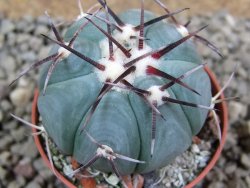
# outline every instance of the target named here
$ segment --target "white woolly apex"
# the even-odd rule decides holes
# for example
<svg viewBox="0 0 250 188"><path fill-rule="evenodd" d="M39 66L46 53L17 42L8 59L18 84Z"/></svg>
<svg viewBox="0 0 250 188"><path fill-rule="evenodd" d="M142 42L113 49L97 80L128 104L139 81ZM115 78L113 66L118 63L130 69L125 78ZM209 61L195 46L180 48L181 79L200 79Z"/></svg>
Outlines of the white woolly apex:
<svg viewBox="0 0 250 188"><path fill-rule="evenodd" d="M99 59L99 63L105 66L105 70L104 71L97 69L96 68L96 72L100 81L102 82L106 82L107 80L114 81L116 79L126 70L123 65L123 62L122 62L115 60L114 61L107 59L109 58L104 58L100 60ZM129 76L125 77L127 80L131 80L132 79L132 75L127 75Z"/></svg>
<svg viewBox="0 0 250 188"><path fill-rule="evenodd" d="M152 86L148 89L146 90L150 92L150 95L147 96L147 98L153 105L154 100L155 101L157 102L157 106L159 106L165 103L163 102L162 97L170 97L170 95L167 90L162 91L161 89L160 91L160 86L154 85L156 86Z"/></svg>
<svg viewBox="0 0 250 188"><path fill-rule="evenodd" d="M189 31L188 30L185 26L181 25L178 25L177 27L177 31L184 37L188 36L189 35Z"/></svg>
<svg viewBox="0 0 250 188"><path fill-rule="evenodd" d="M146 72L147 66L152 65L150 66L158 67L159 61L155 59L150 56L149 56L145 58L144 58L136 63L135 66L136 66L136 70L135 73L136 77L141 76L145 76L146 74ZM139 50L138 47L132 49L130 53L131 53L131 57L127 60L127 62L141 56L142 55L152 51L152 49L147 45L145 43L143 49Z"/></svg>
<svg viewBox="0 0 250 188"><path fill-rule="evenodd" d="M66 49L62 47L61 46L58 50L58 54L61 54L61 59L64 59L68 57L71 53L71 52ZM70 43L66 42L63 44L67 45Z"/></svg>
<svg viewBox="0 0 250 188"><path fill-rule="evenodd" d="M131 39L132 36L135 36L137 39L139 36L139 32L135 30L133 25L129 24L127 24L120 29L124 30L122 32L116 31L114 34L114 38L120 43L127 48L132 48L136 46L138 40L134 39Z"/></svg>
<svg viewBox="0 0 250 188"><path fill-rule="evenodd" d="M103 148L98 148L96 152L98 155L102 155L101 156L110 160L116 159L116 157L110 154L112 153L113 153L113 152L112 148L106 145L102 145Z"/></svg>
<svg viewBox="0 0 250 188"><path fill-rule="evenodd" d="M113 43L114 52L113 57L114 60L109 60L110 52L108 39L106 38L100 41L99 44L101 50L102 58L98 62L106 67L104 71L96 70L97 76L101 82L105 82L108 80L113 81L121 75L125 71L124 64L125 64L153 50L144 42L143 49L138 49L138 41L139 32L135 30L133 25L127 24L122 28L124 32L115 31L113 36L119 43L125 47L130 50L131 57L127 58L121 50ZM157 68L159 63L158 61L150 56L148 56L135 63L136 68L135 72L128 75L125 79L132 84L133 84L135 77L146 76L146 70L149 65L153 66ZM117 91L127 91L115 86L111 89L115 89ZM131 39L131 36L135 36L135 39Z"/></svg>

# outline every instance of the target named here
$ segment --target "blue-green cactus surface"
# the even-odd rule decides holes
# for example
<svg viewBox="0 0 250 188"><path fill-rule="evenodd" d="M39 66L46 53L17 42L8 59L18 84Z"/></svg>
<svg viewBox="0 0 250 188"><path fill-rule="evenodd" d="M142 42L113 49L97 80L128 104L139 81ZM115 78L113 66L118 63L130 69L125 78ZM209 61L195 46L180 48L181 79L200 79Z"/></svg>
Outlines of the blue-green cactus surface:
<svg viewBox="0 0 250 188"><path fill-rule="evenodd" d="M144 173L160 168L170 163L174 158L182 153L191 145L192 137L198 133L202 127L207 116L207 110L167 102L157 106L164 119L160 115L156 115L156 138L153 156L151 157L152 109L140 96L133 92L113 87L108 93L104 95L90 120L86 126L86 131L101 144L109 146L116 153L145 162L141 164L134 163L115 158L115 163L121 174ZM81 131L91 108L104 84L97 69L74 54L71 54L57 65L50 79L45 95L40 94L38 105L43 124L48 134L63 153L72 156L81 164L86 164L95 154L97 146ZM181 75L202 63L201 59L197 53L194 45L190 39L152 63L160 70L177 78ZM209 106L211 101L211 89L209 77L204 70L200 69L184 79L182 81L200 93L200 96L179 85L175 84L166 90L171 98L203 105ZM106 57L102 43L108 47L107 37L89 22L78 37L72 48L98 62ZM144 37L150 40L145 41L144 46L153 50L158 49L176 41L183 37L173 24L162 21L145 28ZM137 88L147 90L152 86L160 86L170 81L166 79L152 75L148 75L144 69L145 74L137 74L129 82ZM124 23L136 26L140 24L140 10L128 10L119 16ZM112 168L105 158L95 161L92 167L105 172L111 172ZM86 19L82 18L74 23L68 30L65 36L65 41L70 40L74 33ZM42 90L47 72L50 64L44 66L40 81L40 89ZM108 26L102 21L94 17L92 21L105 30ZM156 17L153 13L145 11L145 22ZM131 60L122 55L120 62L126 63ZM117 49L115 57L122 53ZM128 49L136 48L128 45ZM140 61L135 69L139 69ZM132 59L137 55L132 54Z"/></svg>

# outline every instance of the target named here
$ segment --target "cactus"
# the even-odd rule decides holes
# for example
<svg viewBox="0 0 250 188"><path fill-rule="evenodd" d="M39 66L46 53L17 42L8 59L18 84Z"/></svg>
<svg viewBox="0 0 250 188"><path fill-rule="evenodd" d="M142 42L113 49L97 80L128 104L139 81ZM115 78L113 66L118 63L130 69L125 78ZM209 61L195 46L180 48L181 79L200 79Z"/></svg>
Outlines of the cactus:
<svg viewBox="0 0 250 188"><path fill-rule="evenodd" d="M209 110L213 110L210 81L208 76L203 68L205 64L198 54L191 38L195 37L220 55L216 47L197 34L205 27L193 32L188 32L186 25L180 25L173 16L187 10L183 9L171 12L158 0L155 1L166 10L166 14L158 17L151 12L144 10L144 5L142 1L140 10L135 9L129 10L117 16L103 0L98 0L105 11L99 9L91 14L84 14L71 25L62 39L52 21L50 23L56 39L45 37L57 44L50 56L33 64L21 73L16 80L34 68L43 65L43 69L39 83L40 94L38 102L38 107L44 127L49 136L55 143L62 153L73 156L82 166L81 170L90 166L104 172L114 172L118 176L136 173L146 173L167 165L177 156L181 154L191 145L192 137L200 131L205 121ZM166 18L171 18L173 23L167 22Z"/></svg>

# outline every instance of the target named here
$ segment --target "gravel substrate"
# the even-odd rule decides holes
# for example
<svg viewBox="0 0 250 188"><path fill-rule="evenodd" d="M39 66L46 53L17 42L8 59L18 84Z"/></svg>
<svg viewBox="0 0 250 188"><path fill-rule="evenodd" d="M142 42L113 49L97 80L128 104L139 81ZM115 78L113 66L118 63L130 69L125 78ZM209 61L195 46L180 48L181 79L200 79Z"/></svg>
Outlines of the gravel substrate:
<svg viewBox="0 0 250 188"><path fill-rule="evenodd" d="M46 16L35 18L29 16L25 16L21 19L17 21L10 20L2 15L0 15L0 118L0 187L15 188L43 188L64 187L55 177L42 162L34 143L29 129L11 118L9 114L10 112L30 121L31 105L33 90L36 86L36 81L38 77L38 71L31 71L28 76L21 78L18 83L9 88L8 85L20 71L20 70L36 60L46 56L51 47L50 43L40 36L40 33L51 35ZM228 78L236 63L239 63L236 76L229 87L225 92L226 96L239 96L241 100L237 102L233 101L229 102L230 123L227 140L223 153L219 161L213 170L208 175L200 187L217 188L250 188L250 88L250 64L249 60L250 48L250 19L246 19L234 18L226 12L219 12L215 15L199 16L192 18L191 27L194 30L209 23L209 27L200 34L219 46L225 58L222 59L216 54L209 49L200 44L198 44L201 53L208 64L216 74L222 85ZM63 28L59 26L60 32L64 32Z"/></svg>

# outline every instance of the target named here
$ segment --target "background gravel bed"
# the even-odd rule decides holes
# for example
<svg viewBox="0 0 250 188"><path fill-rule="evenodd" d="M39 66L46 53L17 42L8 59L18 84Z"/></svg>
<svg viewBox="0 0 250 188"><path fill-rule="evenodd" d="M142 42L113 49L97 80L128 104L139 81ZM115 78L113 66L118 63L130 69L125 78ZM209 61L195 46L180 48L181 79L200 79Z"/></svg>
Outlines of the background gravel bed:
<svg viewBox="0 0 250 188"><path fill-rule="evenodd" d="M8 85L22 69L38 59L45 57L51 47L51 43L49 43L40 36L40 32L52 36L46 16L41 16L37 18L26 16L17 21L10 20L2 15L0 15L0 122L0 187L15 188L43 188L64 187L52 174L44 164L39 156L30 132L30 129L18 123L10 117L9 113L13 113L30 121L32 95L38 78L38 71L31 71L28 76L23 77L13 87L8 87ZM235 64L239 63L236 77L226 91L226 96L238 96L242 99L237 102L233 101L228 103L230 118L230 123L227 140L223 153L219 161L215 167L206 178L202 187L217 188L250 188L250 88L250 64L249 60L250 48L250 20L235 18L226 12L222 11L214 15L192 17L191 31L207 24L210 26L200 34L214 43L220 48L225 58L223 59L209 49L200 44L197 44L204 59L214 71L219 79L221 84L225 83L233 69ZM65 31L64 27L59 27L60 33Z"/></svg>

